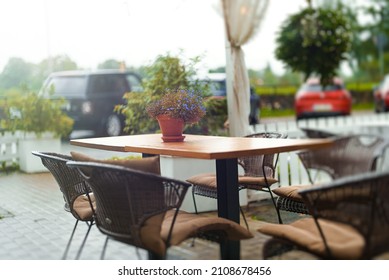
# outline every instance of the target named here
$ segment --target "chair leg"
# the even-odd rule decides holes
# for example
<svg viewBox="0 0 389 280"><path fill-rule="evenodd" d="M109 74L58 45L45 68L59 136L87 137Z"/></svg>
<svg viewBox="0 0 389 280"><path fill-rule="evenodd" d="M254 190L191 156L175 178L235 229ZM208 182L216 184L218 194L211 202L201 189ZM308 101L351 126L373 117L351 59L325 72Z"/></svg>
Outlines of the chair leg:
<svg viewBox="0 0 389 280"><path fill-rule="evenodd" d="M148 259L151 260L162 260L165 258L163 258L157 254L156 254L152 252L148 251Z"/></svg>
<svg viewBox="0 0 389 280"><path fill-rule="evenodd" d="M65 260L67 256L71 243L76 229L78 224L79 220L76 220L76 222L74 226L73 230L69 239L65 250L63 255L62 259Z"/></svg>
<svg viewBox="0 0 389 280"><path fill-rule="evenodd" d="M104 259L107 246L108 240L109 239L107 235L105 242L104 243L104 244L102 252L100 258L102 260Z"/></svg>
<svg viewBox="0 0 389 280"><path fill-rule="evenodd" d="M82 251L85 244L90 231L93 224L93 221L89 221L91 222L86 222L88 226L87 232L79 249L76 256L76 260L78 260L80 257Z"/></svg>
<svg viewBox="0 0 389 280"><path fill-rule="evenodd" d="M279 209L278 208L274 197L272 192L270 188L269 189L268 187L271 198L273 204L277 214L279 223L280 224L284 223L282 221L282 220Z"/></svg>
<svg viewBox="0 0 389 280"><path fill-rule="evenodd" d="M192 196L194 205L195 213L198 214L197 206L195 197L194 186L192 186Z"/></svg>
<svg viewBox="0 0 389 280"><path fill-rule="evenodd" d="M240 207L240 211L242 216L247 229L248 230L249 230L249 226L244 213L242 208L240 205L239 209Z"/></svg>
<svg viewBox="0 0 389 280"><path fill-rule="evenodd" d="M198 214L198 212L196 202L194 188L194 186L192 186L192 197L194 205L195 213ZM196 237L193 237L191 245L191 247L194 247L195 245L195 241ZM149 258L150 260L150 256L149 254Z"/></svg>

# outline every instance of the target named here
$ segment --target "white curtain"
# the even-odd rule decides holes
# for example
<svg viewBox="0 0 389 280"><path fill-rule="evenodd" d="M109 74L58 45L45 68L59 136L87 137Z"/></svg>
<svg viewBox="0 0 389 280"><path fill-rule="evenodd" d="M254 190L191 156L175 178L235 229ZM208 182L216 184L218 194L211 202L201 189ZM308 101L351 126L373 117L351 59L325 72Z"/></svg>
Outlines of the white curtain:
<svg viewBox="0 0 389 280"><path fill-rule="evenodd" d="M227 86L228 117L229 121L229 132L230 136L243 136L252 132L249 123L250 101L250 87L247 68L246 68L242 46L254 36L259 27L268 6L269 0L221 0L226 32L226 64Z"/></svg>

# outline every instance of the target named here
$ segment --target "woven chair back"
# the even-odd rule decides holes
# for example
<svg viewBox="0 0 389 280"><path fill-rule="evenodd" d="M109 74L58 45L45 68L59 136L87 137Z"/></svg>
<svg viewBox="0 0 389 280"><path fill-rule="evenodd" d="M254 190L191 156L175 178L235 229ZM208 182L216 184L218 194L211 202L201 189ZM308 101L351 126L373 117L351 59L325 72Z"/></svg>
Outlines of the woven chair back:
<svg viewBox="0 0 389 280"><path fill-rule="evenodd" d="M381 137L372 135L351 135L335 138L334 140L334 144L329 147L321 149L305 151L298 154L304 166L308 170L313 169L325 171L334 179L370 171L375 169L377 160L382 154L384 148L387 144L385 140ZM314 178L310 178L312 183L314 183Z"/></svg>
<svg viewBox="0 0 389 280"><path fill-rule="evenodd" d="M244 176L261 177L274 178L275 174L275 161L274 163L275 154L266 154L268 155L263 155L244 157L238 158L238 162L242 167L244 171ZM286 138L286 135L276 132L265 132L261 133L258 133L245 136L245 137L258 138Z"/></svg>
<svg viewBox="0 0 389 280"><path fill-rule="evenodd" d="M301 129L305 134L308 138L326 138L335 137L338 136L334 133L333 133L326 131L316 129L308 128L301 128Z"/></svg>
<svg viewBox="0 0 389 280"><path fill-rule="evenodd" d="M140 236L140 230L146 220L151 217L162 214L171 209L178 209L181 205L187 190L190 185L187 183L167 178L154 174L139 171L122 167L99 163L71 162L68 165L72 167L76 167L81 171L86 168L91 171L86 179L90 184L96 200L96 207L94 216L97 227L104 233L113 238L132 245L143 248ZM153 221L153 226L159 228L162 223L163 218Z"/></svg>
<svg viewBox="0 0 389 280"><path fill-rule="evenodd" d="M357 229L363 236L366 244L364 258L370 258L378 254L389 250L389 172L381 173L373 172L338 179L336 183L332 183L300 192L310 212L315 219L327 219L350 225Z"/></svg>
<svg viewBox="0 0 389 280"><path fill-rule="evenodd" d="M69 211L77 219L81 219L78 215L73 209L73 204L77 197L91 191L87 183L77 170L69 168L66 164L68 161L72 160L71 156L56 153L42 152L38 152L34 151L32 154L41 158L43 164L50 172L53 176L57 182L62 193L65 201L65 210Z"/></svg>

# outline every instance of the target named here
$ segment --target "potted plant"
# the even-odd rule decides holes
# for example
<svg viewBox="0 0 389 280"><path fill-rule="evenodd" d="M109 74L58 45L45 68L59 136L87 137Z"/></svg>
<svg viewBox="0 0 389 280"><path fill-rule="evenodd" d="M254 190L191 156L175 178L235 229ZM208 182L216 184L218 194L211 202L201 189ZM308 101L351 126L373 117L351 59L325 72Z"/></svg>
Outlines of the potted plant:
<svg viewBox="0 0 389 280"><path fill-rule="evenodd" d="M55 151L59 152L61 145L61 137L67 137L72 130L73 124L73 120L66 115L62 110L66 101L63 99L54 99L34 93L14 96L7 99L3 106L5 116L1 121L1 126L6 130L16 134L18 138L19 161L20 169L26 172L41 172L46 170L40 162L39 158L32 155L31 151L36 150Z"/></svg>
<svg viewBox="0 0 389 280"><path fill-rule="evenodd" d="M196 93L194 90L178 89L176 90L167 90L160 98L149 104L146 108L147 113L153 118L157 119L161 129L163 141L167 142L178 141L183 141L185 137L182 134L185 124L193 125L199 121L205 114L205 108L203 104L203 99L200 94Z"/></svg>
<svg viewBox="0 0 389 280"><path fill-rule="evenodd" d="M185 89L199 93L204 97L204 103L207 113L196 125L184 127L187 132L193 134L208 134L217 135L220 131L227 116L227 107L226 102L222 103L220 98L207 98L211 96L210 85L199 78L197 74L198 70L198 64L202 58L196 57L188 59L181 54L177 55L166 54L158 56L153 63L145 67L145 75L142 81L143 92L127 92L123 97L126 103L115 106L115 111L125 117L125 132L129 134L140 134L151 133L159 130L158 123L149 117L146 108L150 103L161 98L168 91L165 89Z"/></svg>

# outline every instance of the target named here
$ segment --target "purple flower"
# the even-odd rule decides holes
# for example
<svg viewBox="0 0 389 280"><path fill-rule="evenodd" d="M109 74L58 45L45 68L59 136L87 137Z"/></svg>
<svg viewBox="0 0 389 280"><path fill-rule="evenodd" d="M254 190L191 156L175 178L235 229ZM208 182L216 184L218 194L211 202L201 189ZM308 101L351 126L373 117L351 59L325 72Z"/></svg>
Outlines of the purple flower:
<svg viewBox="0 0 389 280"><path fill-rule="evenodd" d="M160 99L148 105L146 109L148 113L151 117L155 118L159 115L163 114L167 114L175 118L179 118L183 119L185 123L192 124L197 122L204 116L206 111L203 103L203 99L201 95L193 90L178 89L176 90L167 90Z"/></svg>

